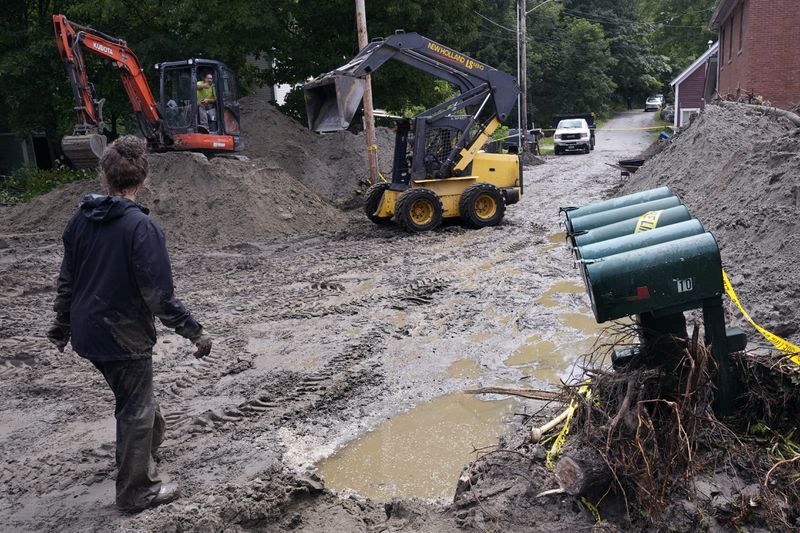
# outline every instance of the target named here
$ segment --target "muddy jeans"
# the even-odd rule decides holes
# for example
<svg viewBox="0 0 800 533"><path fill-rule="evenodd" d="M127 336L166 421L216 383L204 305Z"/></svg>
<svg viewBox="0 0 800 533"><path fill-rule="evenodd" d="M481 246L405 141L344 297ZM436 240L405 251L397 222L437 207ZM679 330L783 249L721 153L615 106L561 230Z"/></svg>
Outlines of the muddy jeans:
<svg viewBox="0 0 800 533"><path fill-rule="evenodd" d="M116 463L118 470L116 485L116 503L119 508L125 510L144 509L158 493L161 485L152 456L164 438L165 423L153 394L152 358L131 360L107 362L92 361L105 378L114 393L115 399L116 437Z"/></svg>

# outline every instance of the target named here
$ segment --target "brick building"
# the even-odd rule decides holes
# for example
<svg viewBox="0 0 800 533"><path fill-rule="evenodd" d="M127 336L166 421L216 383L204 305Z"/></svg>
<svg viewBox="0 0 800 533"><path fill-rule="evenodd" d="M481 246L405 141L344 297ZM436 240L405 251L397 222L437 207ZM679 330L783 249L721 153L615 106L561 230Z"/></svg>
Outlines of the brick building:
<svg viewBox="0 0 800 533"><path fill-rule="evenodd" d="M800 2L796 0L719 0L712 14L709 28L719 31L718 90L720 94L739 94L751 92L764 97L777 107L788 108L800 103Z"/></svg>

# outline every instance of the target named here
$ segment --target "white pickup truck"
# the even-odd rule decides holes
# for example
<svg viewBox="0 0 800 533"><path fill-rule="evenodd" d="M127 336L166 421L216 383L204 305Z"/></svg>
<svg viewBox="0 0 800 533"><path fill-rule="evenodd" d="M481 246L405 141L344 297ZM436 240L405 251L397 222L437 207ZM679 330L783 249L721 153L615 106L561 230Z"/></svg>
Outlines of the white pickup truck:
<svg viewBox="0 0 800 533"><path fill-rule="evenodd" d="M560 155L566 152L573 151L581 151L588 154L593 147L593 142L591 132L588 124L584 118L572 118L562 120L558 122L554 136L554 151L555 155Z"/></svg>

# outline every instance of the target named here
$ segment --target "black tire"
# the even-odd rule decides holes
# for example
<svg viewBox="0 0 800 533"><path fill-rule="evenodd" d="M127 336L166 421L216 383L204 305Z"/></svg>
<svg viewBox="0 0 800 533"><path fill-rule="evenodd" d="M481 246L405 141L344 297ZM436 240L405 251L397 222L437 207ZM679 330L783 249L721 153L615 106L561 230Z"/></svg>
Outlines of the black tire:
<svg viewBox="0 0 800 533"><path fill-rule="evenodd" d="M395 217L399 226L406 231L414 233L435 230L443 221L443 206L441 200L433 191L423 188L411 188L401 194L396 203Z"/></svg>
<svg viewBox="0 0 800 533"><path fill-rule="evenodd" d="M475 228L479 228L498 225L503 219L506 207L505 199L500 189L489 183L476 183L467 187L462 194L459 203L460 218L468 225Z"/></svg>
<svg viewBox="0 0 800 533"><path fill-rule="evenodd" d="M584 149L584 153L587 154L589 154L591 150L591 146L590 144L586 144Z"/></svg>
<svg viewBox="0 0 800 533"><path fill-rule="evenodd" d="M557 145L555 146L554 147L554 155L561 155L560 147Z"/></svg>
<svg viewBox="0 0 800 533"><path fill-rule="evenodd" d="M370 186L365 193L365 199L364 210L367 218L375 224L384 225L391 223L391 216L387 217L379 217L374 215L380 204L384 191L388 189L390 184L388 183L380 182Z"/></svg>
<svg viewBox="0 0 800 533"><path fill-rule="evenodd" d="M591 138L590 145L590 150L594 150L595 148L595 139L593 138Z"/></svg>

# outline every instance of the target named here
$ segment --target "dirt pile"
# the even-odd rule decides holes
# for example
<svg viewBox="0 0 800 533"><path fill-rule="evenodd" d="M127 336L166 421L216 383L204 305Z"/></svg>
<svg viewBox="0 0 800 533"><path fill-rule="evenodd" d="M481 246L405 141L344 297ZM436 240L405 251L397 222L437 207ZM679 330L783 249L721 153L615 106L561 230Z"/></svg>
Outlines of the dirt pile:
<svg viewBox="0 0 800 533"><path fill-rule="evenodd" d="M276 162L294 177L328 201L341 208L352 208L361 205L361 194L368 185L368 167L365 137L363 133L356 135L346 131L322 135L312 133L306 126L283 114L277 108L254 96L241 99L242 125L245 137L244 155L254 158L267 157ZM394 146L394 133L386 128L377 128L379 169L389 180Z"/></svg>
<svg viewBox="0 0 800 533"><path fill-rule="evenodd" d="M220 158L207 159L204 155L190 153L150 154L150 182L147 190L140 192L137 201L151 209L151 214L165 231L171 245L185 246L213 244L222 245L312 233L321 228L335 230L342 227L348 216L325 202L312 191L289 175L285 170L269 159L242 161ZM100 193L102 188L96 179L72 184L58 189L24 204L4 209L0 214L0 220L8 231L16 233L43 232L60 232L83 196L89 193Z"/></svg>
<svg viewBox="0 0 800 533"><path fill-rule="evenodd" d="M795 259L800 253L800 225L797 214L800 203L800 130L785 120L741 104L727 104L723 106L711 105L667 146L633 175L620 194L625 194L664 185L669 185L720 243L724 266L743 304L757 322L777 334L797 343L800 339L800 310L797 306L800 290L796 282L800 277L800 265Z"/></svg>

